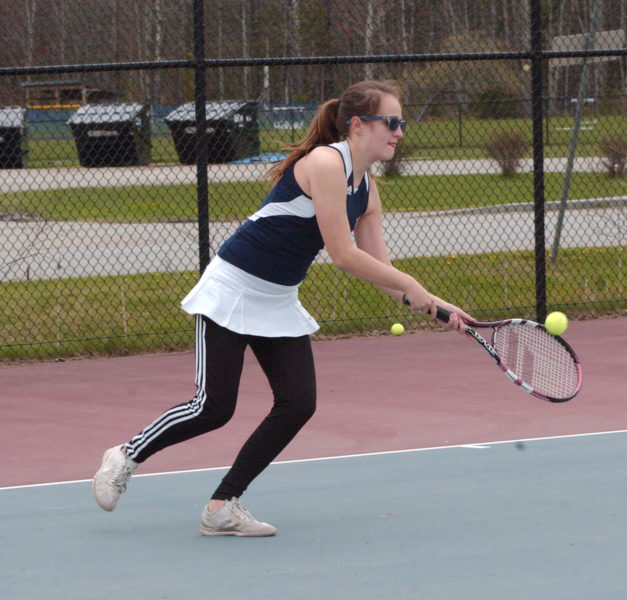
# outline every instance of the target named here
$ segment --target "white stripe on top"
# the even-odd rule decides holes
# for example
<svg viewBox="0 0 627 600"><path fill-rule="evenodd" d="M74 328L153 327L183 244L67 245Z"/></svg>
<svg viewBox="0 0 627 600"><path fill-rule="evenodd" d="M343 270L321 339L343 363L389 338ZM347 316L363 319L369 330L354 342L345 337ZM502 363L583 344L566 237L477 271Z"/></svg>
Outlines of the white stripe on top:
<svg viewBox="0 0 627 600"><path fill-rule="evenodd" d="M315 210L312 200L305 195L301 195L288 202L272 202L262 206L259 210L249 217L250 220L255 221L260 218L276 216L294 216L304 218L311 218L315 216Z"/></svg>

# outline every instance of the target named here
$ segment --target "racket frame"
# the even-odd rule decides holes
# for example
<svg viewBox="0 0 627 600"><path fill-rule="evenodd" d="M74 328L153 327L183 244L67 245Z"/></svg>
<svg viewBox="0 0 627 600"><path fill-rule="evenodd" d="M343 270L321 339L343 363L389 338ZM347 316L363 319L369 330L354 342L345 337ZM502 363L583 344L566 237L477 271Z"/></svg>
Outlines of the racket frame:
<svg viewBox="0 0 627 600"><path fill-rule="evenodd" d="M561 336L549 334L543 325L531 320L519 318L511 318L498 321L488 322L475 321L469 324L462 320L465 332L481 345L488 353L507 377L524 391L533 396L554 403L565 402L572 399L579 393L582 383L582 371L580 361L572 348ZM567 397L560 398L552 397L537 391L517 375L505 364L494 346L499 329L510 325L521 325L540 329L553 337L570 355L573 360L577 375L577 384L575 390ZM436 318L444 322L448 322L451 312L438 305ZM492 330L491 344L473 328L488 328ZM403 303L409 306L410 302L403 295Z"/></svg>
<svg viewBox="0 0 627 600"><path fill-rule="evenodd" d="M582 371L580 361L572 348L561 336L549 334L543 325L531 320L519 318L512 318L493 322L473 322L471 326L464 322L464 331L478 342L490 355L506 376L523 390L535 397L555 403L565 402L570 400L576 396L580 390L582 383ZM552 397L537 391L512 371L503 361L495 347L496 338L500 329L513 325L521 325L539 329L545 332L562 345L565 350L570 354L577 373L577 384L574 391L566 397L560 398ZM473 328L492 328L491 344ZM440 319L448 322L448 314L446 319Z"/></svg>

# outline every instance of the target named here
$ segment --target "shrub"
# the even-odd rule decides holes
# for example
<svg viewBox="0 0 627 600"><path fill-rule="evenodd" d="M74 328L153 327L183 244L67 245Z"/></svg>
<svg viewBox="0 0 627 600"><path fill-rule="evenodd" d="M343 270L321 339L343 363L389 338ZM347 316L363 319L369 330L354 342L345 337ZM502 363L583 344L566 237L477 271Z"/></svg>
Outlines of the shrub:
<svg viewBox="0 0 627 600"><path fill-rule="evenodd" d="M529 144L521 134L514 132L504 132L495 135L491 138L486 146L486 150L489 156L498 162L502 175L507 176L515 174L520 164L520 160L525 154L529 148Z"/></svg>
<svg viewBox="0 0 627 600"><path fill-rule="evenodd" d="M609 137L601 140L599 144L600 150L606 158L603 165L608 169L608 174L612 177L622 177L625 173L625 169L627 158L627 140L619 137Z"/></svg>

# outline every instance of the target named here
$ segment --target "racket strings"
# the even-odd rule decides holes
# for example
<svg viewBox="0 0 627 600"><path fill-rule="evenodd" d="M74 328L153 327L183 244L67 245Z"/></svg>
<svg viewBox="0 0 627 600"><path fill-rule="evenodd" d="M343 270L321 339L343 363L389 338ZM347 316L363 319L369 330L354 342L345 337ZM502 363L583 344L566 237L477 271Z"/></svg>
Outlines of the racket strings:
<svg viewBox="0 0 627 600"><path fill-rule="evenodd" d="M524 383L545 396L555 398L567 398L576 392L579 384L579 370L573 355L557 339L538 327L512 323L497 329L494 339L494 346L504 365Z"/></svg>

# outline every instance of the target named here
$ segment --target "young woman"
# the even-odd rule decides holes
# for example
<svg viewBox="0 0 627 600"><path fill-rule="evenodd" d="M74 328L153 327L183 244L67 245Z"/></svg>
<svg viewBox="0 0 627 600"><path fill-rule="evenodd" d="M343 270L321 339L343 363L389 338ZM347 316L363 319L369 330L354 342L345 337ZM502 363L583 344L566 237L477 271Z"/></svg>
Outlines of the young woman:
<svg viewBox="0 0 627 600"><path fill-rule="evenodd" d="M397 87L391 82L362 81L347 88L340 98L327 101L319 109L304 140L269 172L275 184L259 209L224 244L182 304L182 309L196 316L196 394L191 401L171 408L125 444L107 450L92 485L93 495L103 510L112 511L137 466L161 449L226 425L234 413L245 348L250 346L269 381L274 397L273 408L241 449L232 466L216 490L201 516L202 535L268 536L277 533L273 526L256 520L238 501L248 486L286 446L315 412L316 394L314 363L309 336L319 327L298 301L298 288L318 252L325 246L335 267L376 286L397 300L406 299L412 310L436 316L436 302L454 313L446 327L461 330L461 318L472 320L465 312L428 292L414 277L395 268L389 259L381 228L382 210L377 184L367 171L375 161L391 159L405 128Z"/></svg>

